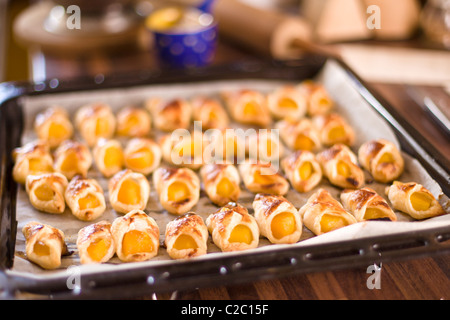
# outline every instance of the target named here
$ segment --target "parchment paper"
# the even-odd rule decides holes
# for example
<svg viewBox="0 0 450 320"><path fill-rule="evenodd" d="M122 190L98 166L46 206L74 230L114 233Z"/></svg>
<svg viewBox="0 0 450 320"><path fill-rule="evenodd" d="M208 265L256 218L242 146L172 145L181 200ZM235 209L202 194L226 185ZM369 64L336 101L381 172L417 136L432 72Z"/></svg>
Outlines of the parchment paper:
<svg viewBox="0 0 450 320"><path fill-rule="evenodd" d="M107 220L111 222L120 215L113 210L109 203L107 182L93 166L89 175L97 179L104 189L107 206L106 212L98 219L92 222L83 222L74 217L67 208L61 216L40 212L33 208L24 189L20 188L17 201L17 213L18 227L15 262L11 272L31 276L51 277L61 275L68 266L75 265L80 266L76 244L77 233L82 227L101 220ZM23 98L26 127L22 143L35 139L35 135L32 129L35 115L43 109L53 105L59 105L65 107L71 115L83 104L98 101L109 103L115 112L129 104L141 106L146 98L156 96L171 98L178 97L188 98L200 94L214 96L223 90L237 90L245 88L269 92L286 82L276 80L243 79L231 81L218 81L203 83L160 85L132 88L36 96ZM357 142L353 149L356 153L362 143L371 139L384 138L398 144L395 136L384 120L363 100L352 86L344 72L335 63L329 62L316 80L324 84L337 103L337 111L346 118L357 132ZM400 212L396 212L398 218L398 222L386 222L374 221L355 224L321 236L315 236L304 226L300 242L291 246L298 246L404 232L450 225L450 215L443 216L419 222ZM61 269L46 271L26 260L25 253L25 241L21 229L26 223L33 220L48 224L60 229L65 233L65 240L72 255L63 257ZM443 194L438 184L433 181L417 161L405 154L406 170L399 180L405 182L416 181L426 186L449 212L449 198ZM153 265L163 263L186 263L171 260L162 246L157 256L150 261L135 263L122 263L116 256L107 264L81 266L83 272L105 272L126 268L131 270L134 266ZM152 189L146 212L156 220L160 229L160 242L163 243L166 223L178 217L165 211L159 203L155 190L149 177ZM202 191L200 202L191 210L206 219L208 215L218 210ZM286 196L298 209L302 206L318 187L307 193L301 194L291 189ZM195 259L212 259L218 255L230 254L241 255L249 252L223 253L209 239L207 255ZM241 185L242 193L239 202L253 213L252 204L254 196ZM324 178L319 186L329 190L334 197L339 200L340 189L332 186ZM261 237L259 248L253 250L275 250L286 245L273 245ZM369 183L365 185L372 188L385 198L384 189L387 185L375 183ZM367 181L371 180L367 172Z"/></svg>

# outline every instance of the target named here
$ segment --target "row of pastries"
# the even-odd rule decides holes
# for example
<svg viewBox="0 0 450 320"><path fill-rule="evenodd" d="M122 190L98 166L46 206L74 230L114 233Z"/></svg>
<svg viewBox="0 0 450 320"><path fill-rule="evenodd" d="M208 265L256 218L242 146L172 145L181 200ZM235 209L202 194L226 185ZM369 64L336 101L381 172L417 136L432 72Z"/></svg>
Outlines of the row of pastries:
<svg viewBox="0 0 450 320"><path fill-rule="evenodd" d="M148 260L158 254L160 233L158 224L145 211L151 190L149 174L162 208L178 217L166 225L165 246L170 257L174 259L188 258L206 254L209 235L216 246L223 251L244 250L257 247L261 235L273 243L297 243L300 239L303 225L317 235L365 220L382 219L397 220L388 202L365 184L364 168L375 181L388 184L386 194L392 206L420 220L445 213L433 195L420 184L396 182L404 170L404 162L400 152L391 142L382 139L364 143L356 154L350 149L356 139L353 130L341 116L332 112L333 102L321 86L309 81L296 86L285 86L267 95L251 90L222 93L227 110L215 99L200 96L190 102L180 99L168 101L151 97L146 103L145 110L127 106L115 116L107 105L97 104L82 107L76 113L74 122L83 142L73 139L74 130L66 112L59 108L49 108L36 117L35 128L38 139L15 150L14 180L24 185L32 205L39 210L51 213L63 213L66 205L77 218L87 222L99 219L106 208L105 192L96 180L87 176L92 164L108 181L109 202L114 210L123 214L111 222L102 220L79 230L77 244L81 263L100 263L108 261L115 255L123 262ZM200 147L200 162L192 161L198 152L195 138L204 143L205 138L201 132L192 140L178 144L165 135L157 142L148 137L153 124L157 129L166 132L189 127L191 119L202 121L203 128L226 128L229 124L228 114L236 122L264 127L274 122L283 143L275 144L277 136L257 134L251 137L247 143L239 144L233 139L230 147L220 138L224 152L231 148L234 156L242 149L246 157L251 146L264 149L266 155L281 157L281 171L260 161L244 161L236 165L232 163L212 164L205 160ZM27 257L44 268L56 268L61 264L60 256L67 251L62 230L37 222L31 222L23 227ZM202 185L207 197L220 208L204 221L201 216L190 211L199 201ZM320 188L298 209L284 197L291 187L302 194ZM247 190L255 194L252 215L240 203L241 181ZM319 185L323 178L342 190L339 201ZM183 159L187 156L191 163L173 163L174 153ZM128 136L125 148L115 136ZM173 166L161 165L162 160Z"/></svg>

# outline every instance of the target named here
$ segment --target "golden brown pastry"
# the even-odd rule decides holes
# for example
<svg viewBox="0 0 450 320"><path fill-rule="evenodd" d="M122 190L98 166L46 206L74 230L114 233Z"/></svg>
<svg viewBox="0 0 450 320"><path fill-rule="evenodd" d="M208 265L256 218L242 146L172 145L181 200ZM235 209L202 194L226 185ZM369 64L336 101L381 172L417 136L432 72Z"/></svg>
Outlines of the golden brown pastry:
<svg viewBox="0 0 450 320"><path fill-rule="evenodd" d="M266 98L263 93L253 90L239 90L241 91L223 92L222 95L227 108L232 117L235 121L243 124L260 126L261 127L267 127L272 121L269 109L268 110Z"/></svg>
<svg viewBox="0 0 450 320"><path fill-rule="evenodd" d="M159 228L155 220L147 215L143 210L132 210L125 215L117 218L112 222L111 230L116 248L116 254L121 261L126 262L146 261L154 257L158 254L159 246Z"/></svg>
<svg viewBox="0 0 450 320"><path fill-rule="evenodd" d="M304 95L302 95L296 87L292 85L286 85L278 88L272 92L267 95L267 101L268 107L271 113L275 118L280 119L284 119L288 118L293 119L299 119L305 116L307 109L307 102Z"/></svg>
<svg viewBox="0 0 450 320"><path fill-rule="evenodd" d="M84 144L80 142L72 140L66 140L57 148L54 154L54 170L61 173L66 176L69 180L77 175L86 176L92 164L92 156L88 147Z"/></svg>
<svg viewBox="0 0 450 320"><path fill-rule="evenodd" d="M318 130L313 124L311 120L307 118L303 118L298 120L285 119L280 121L276 123L275 128L279 130L280 136L282 140L290 149L295 150L302 150L313 151L317 150L321 147L321 143Z"/></svg>
<svg viewBox="0 0 450 320"><path fill-rule="evenodd" d="M296 87L305 98L307 102L307 115L314 116L328 113L332 111L334 107L334 102L325 88L321 84L311 80L305 80Z"/></svg>
<svg viewBox="0 0 450 320"><path fill-rule="evenodd" d="M13 178L18 183L24 185L28 175L33 175L53 172L53 159L49 150L49 145L45 142L40 140L36 140L25 144L19 148L14 149L13 154L13 158L15 162L13 169Z"/></svg>
<svg viewBox="0 0 450 320"><path fill-rule="evenodd" d="M94 161L98 170L100 171L102 175L108 178L120 171L124 168L124 155L123 148L121 144L118 140L112 139L99 139L97 144L93 150L93 155Z"/></svg>
<svg viewBox="0 0 450 320"><path fill-rule="evenodd" d="M216 212L207 217L206 224L216 246L224 252L247 250L258 247L260 233L257 223L254 217L248 213L248 210L244 207L235 203L230 203L221 208Z"/></svg>
<svg viewBox="0 0 450 320"><path fill-rule="evenodd" d="M203 152L207 142L202 132L195 129L193 132L186 132L182 136L175 133L165 135L159 140L162 153L162 158L168 163L175 166L184 167L196 170L200 168L204 163Z"/></svg>
<svg viewBox="0 0 450 320"><path fill-rule="evenodd" d="M191 100L191 103L193 111L193 120L200 122L203 130L214 129L223 129L228 127L230 121L227 113L222 105L217 99L212 98L204 96L198 96Z"/></svg>
<svg viewBox="0 0 450 320"><path fill-rule="evenodd" d="M170 213L179 215L187 213L190 210L197 204L200 196L200 181L195 172L188 168L173 168L159 167L153 174L153 183L159 196L159 200L164 209L165 209Z"/></svg>
<svg viewBox="0 0 450 320"><path fill-rule="evenodd" d="M407 214L417 220L421 220L445 214L446 212L430 191L420 184L414 182L404 183L395 180L392 185L386 188L386 195L388 196L389 200L394 208Z"/></svg>
<svg viewBox="0 0 450 320"><path fill-rule="evenodd" d="M126 168L131 170L137 172L147 175L151 174L160 164L162 157L162 153L159 145L150 138L134 138L129 140L125 148L124 153L124 160Z"/></svg>
<svg viewBox="0 0 450 320"><path fill-rule="evenodd" d="M21 229L26 241L26 253L27 259L35 263L45 269L55 269L61 266L61 256L67 254L67 247L64 240L64 233L60 230L48 225L33 221L28 223Z"/></svg>
<svg viewBox="0 0 450 320"><path fill-rule="evenodd" d="M95 264L108 262L115 254L115 245L111 230L111 223L107 221L99 221L99 222L86 226L79 230L76 243L81 264Z"/></svg>
<svg viewBox="0 0 450 320"><path fill-rule="evenodd" d="M358 165L356 155L345 145L341 144L337 144L332 147L321 152L316 157L321 166L323 174L327 177L331 184L342 188L355 189L361 188L365 181L364 173Z"/></svg>
<svg viewBox="0 0 450 320"><path fill-rule="evenodd" d="M300 208L299 212L303 219L304 225L316 235L320 235L352 224L357 223L357 221L354 216L347 212L337 200L335 200L327 190L321 188L308 199L306 204Z"/></svg>
<svg viewBox="0 0 450 320"><path fill-rule="evenodd" d="M34 129L37 135L40 140L45 141L49 144L50 148L55 148L62 142L66 140L71 138L73 134L73 127L67 112L63 108L57 107L51 107L38 114L35 119L34 125Z"/></svg>
<svg viewBox="0 0 450 320"><path fill-rule="evenodd" d="M148 180L143 174L132 171L128 169L124 169L113 176L109 181L108 185L110 202L114 210L121 213L126 213L136 209L143 210L145 209L149 198L150 190L150 185Z"/></svg>
<svg viewBox="0 0 450 320"><path fill-rule="evenodd" d="M321 167L314 154L309 151L300 151L302 150L292 153L281 161L281 165L285 174L293 188L300 193L304 193L309 191L316 187L321 181L323 175Z"/></svg>
<svg viewBox="0 0 450 320"><path fill-rule="evenodd" d="M282 158L285 153L285 148L281 142L279 137L278 131L274 130L261 129L255 134L249 135L247 138L247 149L248 157L255 160L267 162L278 161Z"/></svg>
<svg viewBox="0 0 450 320"><path fill-rule="evenodd" d="M280 244L291 244L299 241L302 233L302 219L298 211L292 203L282 196L262 194L257 194L253 202L254 216L258 224L261 235L265 236L271 243Z"/></svg>
<svg viewBox="0 0 450 320"><path fill-rule="evenodd" d="M109 139L113 137L116 129L116 119L109 105L102 103L93 103L80 107L75 115L75 125L84 140L85 140L89 147L94 147L98 140L98 139L103 138Z"/></svg>
<svg viewBox="0 0 450 320"><path fill-rule="evenodd" d="M192 113L192 107L186 100L182 99L177 99L165 101L160 98L149 98L146 102L146 108L150 113L154 122L156 128L163 131L168 132L178 129L188 129L190 125L191 121Z"/></svg>
<svg viewBox="0 0 450 320"><path fill-rule="evenodd" d="M346 210L353 214L358 222L369 220L387 219L391 221L396 221L397 217L390 207L386 200L379 195L372 188L364 188L357 190L344 190L341 194L340 198L343 205Z"/></svg>
<svg viewBox="0 0 450 320"><path fill-rule="evenodd" d="M106 205L102 187L99 184L95 179L91 179L83 178L79 176L75 176L69 183L65 192L65 200L73 215L83 221L91 221L100 217L104 212L106 208Z"/></svg>
<svg viewBox="0 0 450 320"><path fill-rule="evenodd" d="M350 146L354 145L355 139L355 134L353 129L344 118L340 115L336 113L330 113L323 115L319 115L313 118L313 122L319 132L321 143L326 146L330 146L341 143Z"/></svg>
<svg viewBox="0 0 450 320"><path fill-rule="evenodd" d="M284 195L288 192L289 188L289 183L274 167L269 164L257 163L247 161L239 165L239 171L246 188L253 193L263 193L279 195Z"/></svg>
<svg viewBox="0 0 450 320"><path fill-rule="evenodd" d="M205 133L206 145L203 151L204 163L232 163L236 164L246 158L246 139L245 132L239 129L237 130L230 128L226 128L228 129L209 131Z"/></svg>
<svg viewBox="0 0 450 320"><path fill-rule="evenodd" d="M400 177L404 170L404 160L398 148L392 143L384 139L379 139L366 142L359 148L358 155L358 159L362 167L369 171L374 179L379 182L386 183L391 182Z"/></svg>
<svg viewBox="0 0 450 320"><path fill-rule="evenodd" d="M117 125L116 131L119 136L130 137L141 137L148 136L151 130L151 121L150 114L144 109L132 106L128 106L120 110L116 115Z"/></svg>
<svg viewBox="0 0 450 320"><path fill-rule="evenodd" d="M200 175L203 182L205 191L211 201L218 206L223 206L230 202L236 202L239 198L241 190L240 189L240 177L237 168L231 164L205 164L200 171Z"/></svg>
<svg viewBox="0 0 450 320"><path fill-rule="evenodd" d="M178 217L167 224L165 234L165 243L167 250L167 252L172 259L188 259L200 256L207 253L207 243L209 236L208 230L205 223L201 217L193 213L188 213L188 214Z"/></svg>
<svg viewBox="0 0 450 320"><path fill-rule="evenodd" d="M68 184L67 178L63 175L59 173L45 173L47 174L35 175L29 175L26 180L26 191L29 197L32 206L38 210L49 213L60 214L64 212L66 206L64 196L65 190Z"/></svg>

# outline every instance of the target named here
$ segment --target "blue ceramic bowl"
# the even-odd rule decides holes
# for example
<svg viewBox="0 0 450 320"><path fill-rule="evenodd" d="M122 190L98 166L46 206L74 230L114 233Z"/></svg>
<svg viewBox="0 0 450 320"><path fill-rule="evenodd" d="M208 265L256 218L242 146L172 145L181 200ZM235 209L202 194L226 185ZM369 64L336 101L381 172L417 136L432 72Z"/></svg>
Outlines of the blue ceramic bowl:
<svg viewBox="0 0 450 320"><path fill-rule="evenodd" d="M198 25L171 30L157 31L150 30L154 36L154 44L157 55L161 63L167 66L178 68L188 68L204 66L210 64L213 60L215 55L218 31L217 24L212 15L208 13L199 11L198 9L187 9L190 10L198 10L198 16L199 18Z"/></svg>

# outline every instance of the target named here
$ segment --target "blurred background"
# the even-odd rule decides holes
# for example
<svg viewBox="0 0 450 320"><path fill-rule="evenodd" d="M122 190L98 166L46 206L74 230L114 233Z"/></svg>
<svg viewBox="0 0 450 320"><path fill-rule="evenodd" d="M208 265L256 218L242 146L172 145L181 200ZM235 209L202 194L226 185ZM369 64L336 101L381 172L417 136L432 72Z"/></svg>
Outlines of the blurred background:
<svg viewBox="0 0 450 320"><path fill-rule="evenodd" d="M37 81L54 77L68 78L83 75L95 75L146 69L172 67L199 67L254 57L261 58L294 59L307 52L317 52L340 56L364 76L376 80L408 82L420 75L424 84L448 84L450 36L450 0L219 0L214 1L196 0L161 1L153 0L0 0L0 81L31 80ZM391 66L395 66L399 72L385 73ZM398 66L399 59L404 63L410 58L409 65ZM78 6L80 12L73 10L72 5ZM181 5L181 9L173 10L175 5ZM195 13L191 9L201 10Z"/></svg>

